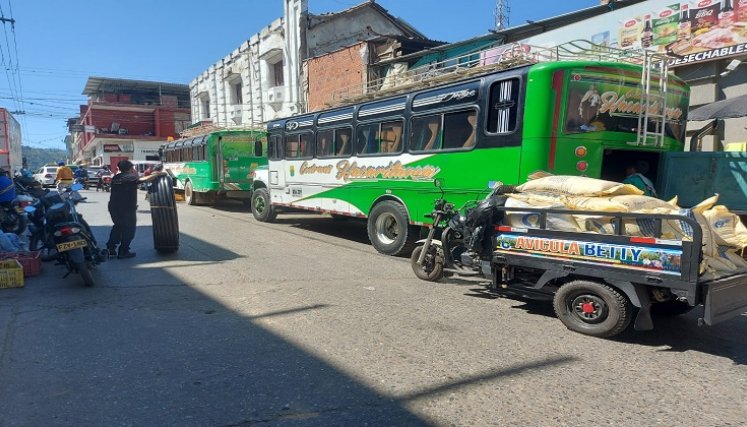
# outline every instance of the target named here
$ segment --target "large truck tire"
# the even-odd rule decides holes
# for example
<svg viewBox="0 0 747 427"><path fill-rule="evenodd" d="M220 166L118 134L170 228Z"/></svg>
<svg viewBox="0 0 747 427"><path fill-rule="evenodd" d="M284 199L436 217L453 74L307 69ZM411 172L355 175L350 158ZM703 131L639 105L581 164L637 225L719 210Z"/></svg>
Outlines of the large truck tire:
<svg viewBox="0 0 747 427"><path fill-rule="evenodd" d="M172 253L178 250L179 246L179 229L176 203L172 177L165 175L154 180L151 185L149 198L151 206L152 228L153 232L154 248L160 253Z"/></svg>

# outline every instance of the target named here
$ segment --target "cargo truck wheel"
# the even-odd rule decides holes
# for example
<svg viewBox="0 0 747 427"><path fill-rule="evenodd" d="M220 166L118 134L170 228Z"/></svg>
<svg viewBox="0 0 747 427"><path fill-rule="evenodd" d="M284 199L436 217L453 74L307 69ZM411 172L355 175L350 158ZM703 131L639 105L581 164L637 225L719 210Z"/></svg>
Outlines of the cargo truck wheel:
<svg viewBox="0 0 747 427"><path fill-rule="evenodd" d="M411 227L408 222L407 212L402 204L392 201L383 201L373 207L369 215L367 226L368 236L375 249L379 252L388 255L398 256L410 254L419 236L417 231L417 227Z"/></svg>
<svg viewBox="0 0 747 427"><path fill-rule="evenodd" d="M269 192L266 188L258 188L253 192L251 206L252 204L252 213L255 218L256 219L261 222L270 222L274 220L276 216L276 213L271 203Z"/></svg>
<svg viewBox="0 0 747 427"><path fill-rule="evenodd" d="M632 307L626 296L610 286L586 280L577 280L561 286L557 291L554 297L553 304L556 315L567 328L580 333L597 337L611 337L620 333L626 329L630 323L632 316Z"/></svg>

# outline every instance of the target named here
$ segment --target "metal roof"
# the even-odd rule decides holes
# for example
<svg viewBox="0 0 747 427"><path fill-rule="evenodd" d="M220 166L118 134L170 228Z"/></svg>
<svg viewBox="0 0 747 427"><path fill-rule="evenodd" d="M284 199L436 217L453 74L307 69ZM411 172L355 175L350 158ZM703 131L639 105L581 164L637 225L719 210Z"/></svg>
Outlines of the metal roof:
<svg viewBox="0 0 747 427"><path fill-rule="evenodd" d="M84 95L93 95L102 92L142 91L157 91L161 93L189 95L189 85L174 83L124 79L100 77L89 77L82 93Z"/></svg>

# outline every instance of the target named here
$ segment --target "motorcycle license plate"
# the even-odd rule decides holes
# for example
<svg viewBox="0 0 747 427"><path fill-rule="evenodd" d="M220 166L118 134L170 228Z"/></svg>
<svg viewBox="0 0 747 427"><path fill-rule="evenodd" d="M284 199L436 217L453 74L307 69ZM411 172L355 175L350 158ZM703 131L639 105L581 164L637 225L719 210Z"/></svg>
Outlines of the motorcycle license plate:
<svg viewBox="0 0 747 427"><path fill-rule="evenodd" d="M56 244L56 249L57 247L58 252L62 252L72 250L77 248L81 248L87 246L87 244L85 240L74 240L76 241L65 242Z"/></svg>

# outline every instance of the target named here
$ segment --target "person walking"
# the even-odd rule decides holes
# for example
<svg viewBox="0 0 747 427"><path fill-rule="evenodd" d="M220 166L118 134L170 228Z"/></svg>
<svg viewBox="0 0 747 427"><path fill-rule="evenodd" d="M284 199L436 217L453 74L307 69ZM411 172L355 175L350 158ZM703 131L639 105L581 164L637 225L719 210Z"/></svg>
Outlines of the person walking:
<svg viewBox="0 0 747 427"><path fill-rule="evenodd" d="M135 257L136 253L131 251L130 245L135 236L136 226L137 196L138 185L143 182L151 181L161 174L152 174L147 177L140 178L132 163L128 160L123 160L118 163L119 172L111 179L111 193L108 208L113 224L106 246L110 257L115 256L119 259L123 259Z"/></svg>

